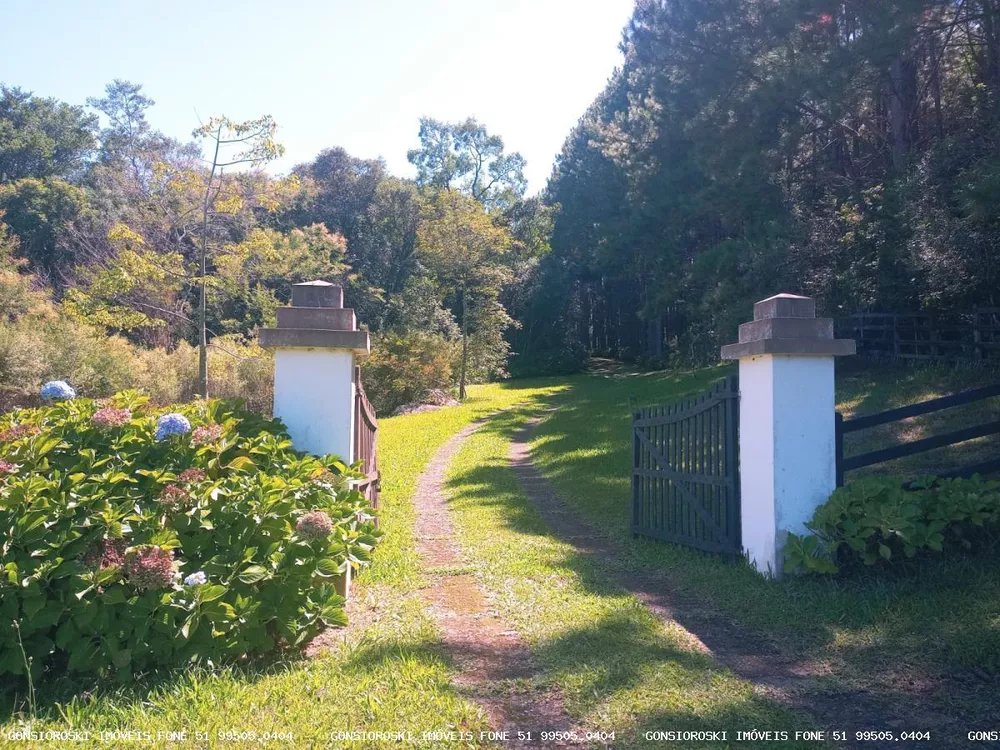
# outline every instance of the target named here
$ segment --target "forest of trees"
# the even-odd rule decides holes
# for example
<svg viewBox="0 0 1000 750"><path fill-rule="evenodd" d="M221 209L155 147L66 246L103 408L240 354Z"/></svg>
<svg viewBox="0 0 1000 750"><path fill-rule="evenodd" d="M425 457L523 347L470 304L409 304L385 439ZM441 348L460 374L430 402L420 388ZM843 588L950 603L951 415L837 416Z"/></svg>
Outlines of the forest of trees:
<svg viewBox="0 0 1000 750"><path fill-rule="evenodd" d="M416 180L394 178L381 160L356 159L340 148L330 148L284 177L273 177L262 167L282 153L271 117L241 123L218 117L198 126L191 143L180 143L152 129L145 115L153 103L138 84L117 80L85 109L8 87L0 88L0 370L7 403L30 394L41 377L72 377L96 393L131 384L149 388L169 370L179 385L162 398L183 398L198 393L241 393L263 387L266 355L254 343L256 328L273 323L275 307L288 302L291 284L317 277L342 282L359 318L373 333L375 353L367 363L374 402L385 410L420 397L430 388L465 390L465 383L506 376L509 347L505 332L515 324L505 309L506 298L547 248L551 214L539 199L525 199L524 160L474 119L451 124L424 118L419 130L420 147L408 154L418 171ZM162 354L147 379L109 375L104 337L127 368L154 351ZM237 362L234 383L212 389L226 356ZM67 339L90 342L73 358L65 354Z"/></svg>
<svg viewBox="0 0 1000 750"><path fill-rule="evenodd" d="M1000 304L1000 129L1000 4L994 0L640 0L623 37L625 62L567 139L546 191L546 202L559 206L549 252L533 285L539 292L514 339L522 358L571 363L585 351L655 359L712 361L750 313L751 302L782 290L817 296L823 312L834 317L858 311L963 311Z"/></svg>
<svg viewBox="0 0 1000 750"><path fill-rule="evenodd" d="M782 290L814 295L827 316L871 310L957 312L998 305L1000 218L1000 0L640 0L623 35L624 62L568 136L544 191L525 198L524 159L478 122L420 121L419 146L408 154L417 178L394 177L381 160L359 159L333 146L285 176L275 178L263 167L283 152L271 117L240 123L218 117L196 126L190 143L157 133L146 117L152 101L138 84L116 80L83 107L23 91L11 83L0 90L0 387L15 401L41 378L85 370L95 392L130 384L163 383L170 368L178 385L165 399L208 390L235 366L238 392L266 379L253 363L266 356L253 343L256 328L270 323L293 282L314 278L340 280L375 344L367 375L380 410L422 397L422 391L512 374L572 371L593 353L666 364L714 361L756 300ZM113 359L149 376L111 375Z"/></svg>

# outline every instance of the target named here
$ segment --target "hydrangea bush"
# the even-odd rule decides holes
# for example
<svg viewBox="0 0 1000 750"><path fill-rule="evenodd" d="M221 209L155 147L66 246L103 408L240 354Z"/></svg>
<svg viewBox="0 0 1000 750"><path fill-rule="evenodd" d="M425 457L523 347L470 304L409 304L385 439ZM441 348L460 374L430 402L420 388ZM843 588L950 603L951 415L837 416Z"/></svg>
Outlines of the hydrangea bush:
<svg viewBox="0 0 1000 750"><path fill-rule="evenodd" d="M76 392L69 384L64 381L51 381L44 384L40 392L42 399L49 401L70 400L76 398Z"/></svg>
<svg viewBox="0 0 1000 750"><path fill-rule="evenodd" d="M345 624L344 601L336 592L336 582L349 566L365 566L378 537L369 506L361 494L345 487L353 472L337 459L312 457L294 451L282 425L228 402L206 401L155 410L137 392L125 392L99 404L86 398L64 398L44 407L0 415L0 623L0 674L24 675L27 666L37 678L46 670L64 670L129 679L134 673L196 661L219 662L302 645L324 627Z"/></svg>
<svg viewBox="0 0 1000 750"><path fill-rule="evenodd" d="M993 548L1000 537L1000 481L974 476L970 478L950 478L922 477L905 485L900 477L875 477L856 480L836 490L827 501L816 509L813 518L805 525L813 534L803 535L789 534L784 550L785 568L790 572L833 574L859 566L890 565L928 554L954 554Z"/></svg>

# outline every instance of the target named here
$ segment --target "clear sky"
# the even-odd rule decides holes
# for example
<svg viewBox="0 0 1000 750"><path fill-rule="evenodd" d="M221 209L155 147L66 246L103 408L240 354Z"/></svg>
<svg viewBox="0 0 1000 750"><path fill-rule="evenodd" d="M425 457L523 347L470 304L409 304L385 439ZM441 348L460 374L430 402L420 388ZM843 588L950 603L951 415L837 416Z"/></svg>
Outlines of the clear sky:
<svg viewBox="0 0 1000 750"><path fill-rule="evenodd" d="M622 59L617 44L633 7L630 0L170 0L6 0L0 23L0 81L77 104L103 93L104 85L116 77L142 83L146 94L157 102L148 117L155 128L185 141L201 118L223 113L237 120L272 114L279 124L279 139L287 150L278 172L309 159L323 148L340 145L357 157L383 157L396 175L413 175L405 151L417 145L418 118L423 115L451 121L474 116L526 157L530 193L542 189L565 137Z"/></svg>

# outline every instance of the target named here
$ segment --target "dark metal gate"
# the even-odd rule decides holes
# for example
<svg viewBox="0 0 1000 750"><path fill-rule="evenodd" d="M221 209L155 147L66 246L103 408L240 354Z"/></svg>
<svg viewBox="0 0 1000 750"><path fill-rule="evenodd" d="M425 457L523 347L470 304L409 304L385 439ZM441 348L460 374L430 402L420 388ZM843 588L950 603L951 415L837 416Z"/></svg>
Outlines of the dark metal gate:
<svg viewBox="0 0 1000 750"><path fill-rule="evenodd" d="M740 509L738 454L739 393L737 376L733 374L699 397L669 405L644 408L633 414L632 529L634 533L735 557L741 554Z"/></svg>

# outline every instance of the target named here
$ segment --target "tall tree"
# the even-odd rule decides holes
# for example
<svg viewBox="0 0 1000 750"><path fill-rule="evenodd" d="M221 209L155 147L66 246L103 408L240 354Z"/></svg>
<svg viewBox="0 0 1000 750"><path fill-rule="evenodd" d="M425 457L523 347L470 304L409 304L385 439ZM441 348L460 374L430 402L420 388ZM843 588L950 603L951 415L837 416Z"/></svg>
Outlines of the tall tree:
<svg viewBox="0 0 1000 750"><path fill-rule="evenodd" d="M90 212L85 190L56 177L26 178L0 186L0 212L5 212L5 221L20 241L19 251L28 262L30 269L59 288L63 287L76 260L76 248L70 240L68 228L71 223L80 219Z"/></svg>
<svg viewBox="0 0 1000 750"><path fill-rule="evenodd" d="M556 211L550 256L541 268L517 343L519 351L560 339L550 324L569 329L586 350L620 355L714 360L719 344L731 339L750 302L781 289L813 294L828 311L933 309L947 316L996 299L998 265L990 248L1000 239L994 191L1000 177L996 128L1000 70L996 29L1000 8L991 0L896 0L872 3L640 0L623 35L624 65L567 140L545 194Z"/></svg>
<svg viewBox="0 0 1000 750"><path fill-rule="evenodd" d="M469 370L470 336L478 333L479 337L489 339L494 348L504 346L498 334L512 323L498 300L501 289L511 275L503 260L511 245L511 237L506 228L499 226L476 200L452 190L439 189L426 192L418 233L418 253L422 262L445 289L457 296L462 345L459 372L459 397L465 399Z"/></svg>
<svg viewBox="0 0 1000 750"><path fill-rule="evenodd" d="M10 87L0 84L0 183L14 182L21 179L55 177L70 180L79 178L95 145L96 117L86 114L82 107L72 106L54 99L37 97L16 87Z"/></svg>
<svg viewBox="0 0 1000 750"><path fill-rule="evenodd" d="M417 167L418 174L417 181L419 186L461 190L490 209L509 205L523 196L527 185L523 172L526 162L519 152L506 153L501 136L490 135L484 125L469 117L465 122L449 123L425 117L420 120L419 135L421 146L408 152L408 160Z"/></svg>
<svg viewBox="0 0 1000 750"><path fill-rule="evenodd" d="M225 170L229 168L258 167L280 157L285 148L274 140L276 125L272 117L266 116L253 120L238 122L222 116L212 118L193 132L193 136L208 141L211 157L204 183L204 195L201 211L201 230L198 261L199 275L198 285L199 375L199 390L202 396L208 397L207 316L208 262L210 242L209 224L219 216L229 214L246 200L245 196L234 195L222 202Z"/></svg>

